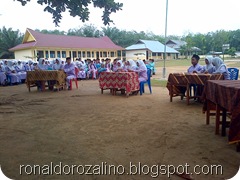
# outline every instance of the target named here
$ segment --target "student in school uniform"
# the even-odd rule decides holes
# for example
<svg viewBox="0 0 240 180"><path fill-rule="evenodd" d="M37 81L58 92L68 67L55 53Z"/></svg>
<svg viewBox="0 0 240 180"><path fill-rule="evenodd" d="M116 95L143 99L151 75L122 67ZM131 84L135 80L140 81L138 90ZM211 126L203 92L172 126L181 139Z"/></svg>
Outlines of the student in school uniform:
<svg viewBox="0 0 240 180"><path fill-rule="evenodd" d="M66 83L66 84L68 88L69 91L70 89L70 80L75 78L76 77L75 72L75 66L71 61L71 57L67 57L66 60L66 65L65 63L63 70L64 68L65 73L67 74Z"/></svg>

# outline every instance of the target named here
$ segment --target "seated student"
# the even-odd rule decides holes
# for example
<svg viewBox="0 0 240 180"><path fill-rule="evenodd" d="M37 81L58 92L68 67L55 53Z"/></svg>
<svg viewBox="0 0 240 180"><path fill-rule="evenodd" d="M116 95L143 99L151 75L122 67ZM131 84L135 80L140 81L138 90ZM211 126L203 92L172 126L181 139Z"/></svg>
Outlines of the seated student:
<svg viewBox="0 0 240 180"><path fill-rule="evenodd" d="M59 58L58 57L55 61L55 63L53 65L53 70L63 70L63 67L65 66L63 66L61 61L63 61Z"/></svg>
<svg viewBox="0 0 240 180"><path fill-rule="evenodd" d="M190 73L201 73L203 68L202 67L202 66L198 64L200 57L198 55L194 54L191 59L192 66L189 67L187 72ZM194 96L200 96L200 95L202 92L203 87L199 85L198 87L196 84L191 84L189 85L190 87L190 95L191 93L191 89L193 86ZM182 94L185 94L186 88L182 87L181 90L182 88Z"/></svg>
<svg viewBox="0 0 240 180"><path fill-rule="evenodd" d="M189 67L187 71L189 73L201 73L202 69L202 66L198 64L200 57L198 55L194 54L191 59L192 66Z"/></svg>
<svg viewBox="0 0 240 180"><path fill-rule="evenodd" d="M107 58L106 60L105 67L106 68L109 73L111 69L111 59Z"/></svg>
<svg viewBox="0 0 240 180"><path fill-rule="evenodd" d="M6 85L6 77L5 70L3 64L2 60L1 62L0 60L0 85Z"/></svg>
<svg viewBox="0 0 240 180"><path fill-rule="evenodd" d="M42 58L39 59L39 63L38 63L36 68L34 69L37 70L35 69L40 70L47 70L48 67L47 64L46 64L44 59Z"/></svg>
<svg viewBox="0 0 240 180"><path fill-rule="evenodd" d="M126 70L129 71L133 71L137 69L137 65L134 60L130 59L126 61Z"/></svg>
<svg viewBox="0 0 240 180"><path fill-rule="evenodd" d="M147 81L148 77L147 72L147 68L143 61L144 60L137 60L137 64L138 68L135 70L132 71L137 72L138 72L139 78L139 82L146 81Z"/></svg>
<svg viewBox="0 0 240 180"><path fill-rule="evenodd" d="M114 59L112 64L111 69L113 72L116 72L118 68L117 63L118 60L116 59Z"/></svg>
<svg viewBox="0 0 240 180"><path fill-rule="evenodd" d="M75 66L72 62L71 64L71 57L67 57L66 60L66 64L65 64L63 69L67 76L66 80L66 84L68 88L69 91L70 89L70 80L75 78L76 77L75 72Z"/></svg>
<svg viewBox="0 0 240 180"><path fill-rule="evenodd" d="M124 71L124 67L123 62L122 60L118 60L117 63L117 71L115 72L123 72Z"/></svg>
<svg viewBox="0 0 240 180"><path fill-rule="evenodd" d="M21 82L21 76L18 74L17 73L14 67L14 62L10 60L7 61L7 66L5 68L6 73L9 78L10 76L11 82L12 84L17 83L17 84Z"/></svg>
<svg viewBox="0 0 240 180"><path fill-rule="evenodd" d="M17 63L14 67L16 71L20 76L22 82L25 82L26 78L26 72L22 63L19 59Z"/></svg>
<svg viewBox="0 0 240 180"><path fill-rule="evenodd" d="M96 79L96 75L97 71L95 64L92 63L94 62L90 60L89 62L88 69L88 73L87 74L88 80L91 73L93 77L95 79Z"/></svg>
<svg viewBox="0 0 240 180"><path fill-rule="evenodd" d="M230 80L230 79L227 68L222 59L218 57L214 57L212 61L213 66L215 66L215 72L214 70L213 74L223 74L225 80Z"/></svg>
<svg viewBox="0 0 240 180"><path fill-rule="evenodd" d="M211 74L215 71L215 67L213 66L212 61L213 60L212 56L208 56L205 58L205 62L206 64L207 65L203 66L201 73L207 73Z"/></svg>
<svg viewBox="0 0 240 180"><path fill-rule="evenodd" d="M101 67L97 70L98 74L98 78L100 74L102 72L108 71L107 68L105 68L104 64L101 64Z"/></svg>

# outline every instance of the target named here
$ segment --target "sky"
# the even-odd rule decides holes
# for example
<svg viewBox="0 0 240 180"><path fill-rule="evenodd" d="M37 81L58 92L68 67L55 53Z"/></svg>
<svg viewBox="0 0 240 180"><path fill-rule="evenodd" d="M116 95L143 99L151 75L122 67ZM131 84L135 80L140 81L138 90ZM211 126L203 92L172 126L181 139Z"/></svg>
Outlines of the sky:
<svg viewBox="0 0 240 180"><path fill-rule="evenodd" d="M240 4L240 0L168 0L168 12L167 35L173 35L182 36L191 33L200 33L204 34L210 32L220 30L233 30L240 29L240 14L239 10ZM15 30L19 29L23 34L26 30L26 28L37 29L43 29L52 30L57 29L61 31L67 31L74 28L79 28L85 24L93 24L100 30L104 26L101 19L102 13L101 9L94 8L91 4L90 9L90 18L88 22L82 23L78 17L71 17L66 11L64 14L59 27L56 27L53 21L51 14L43 11L44 7L36 3L37 0L33 0L23 7L20 2L12 0L1 0L0 7L0 29L4 26L7 28L11 28ZM143 31L148 32L152 32L157 35L165 35L166 0L116 0L114 1L123 3L123 7L121 11L114 13L110 16L114 23L109 26L112 27L117 27L118 29L130 31L134 30L138 32Z"/></svg>

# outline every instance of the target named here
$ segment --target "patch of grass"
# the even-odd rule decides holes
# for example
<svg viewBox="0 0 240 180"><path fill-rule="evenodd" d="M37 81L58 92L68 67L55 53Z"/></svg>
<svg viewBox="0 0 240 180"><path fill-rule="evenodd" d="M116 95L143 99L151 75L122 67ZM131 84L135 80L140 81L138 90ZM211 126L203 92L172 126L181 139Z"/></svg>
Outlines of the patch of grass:
<svg viewBox="0 0 240 180"><path fill-rule="evenodd" d="M158 87L166 87L167 81L168 80L163 80L151 79L151 86Z"/></svg>
<svg viewBox="0 0 240 180"><path fill-rule="evenodd" d="M233 67L240 68L240 61L238 62L226 62L227 67Z"/></svg>
<svg viewBox="0 0 240 180"><path fill-rule="evenodd" d="M177 66L175 67L184 66L191 66L191 60L189 59L181 59L175 60L175 59L173 60L166 60L165 65L167 67L172 67ZM155 63L156 68L157 67L163 67L164 63L164 61L162 60L158 61ZM205 65L205 61L201 59L199 62L199 64L204 65Z"/></svg>

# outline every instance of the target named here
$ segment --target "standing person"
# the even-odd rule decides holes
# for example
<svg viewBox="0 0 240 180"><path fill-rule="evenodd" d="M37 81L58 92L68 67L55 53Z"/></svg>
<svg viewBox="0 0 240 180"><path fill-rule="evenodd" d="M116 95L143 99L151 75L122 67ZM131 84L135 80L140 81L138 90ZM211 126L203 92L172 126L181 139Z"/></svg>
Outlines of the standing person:
<svg viewBox="0 0 240 180"><path fill-rule="evenodd" d="M222 59L218 57L214 57L212 61L213 66L215 66L215 72L214 70L213 74L223 74L225 80L230 80L230 79L227 68Z"/></svg>
<svg viewBox="0 0 240 180"><path fill-rule="evenodd" d="M66 64L64 66L64 70L67 75L66 82L66 84L68 88L69 91L70 89L70 80L75 78L76 77L75 72L75 66L72 62L71 64L71 57L67 57L66 60Z"/></svg>
<svg viewBox="0 0 240 180"><path fill-rule="evenodd" d="M201 73L207 73L212 74L215 70L215 68L212 63L213 57L211 56L207 56L205 59L205 64L207 65L203 66Z"/></svg>
<svg viewBox="0 0 240 180"><path fill-rule="evenodd" d="M149 65L153 75L155 75L155 64L154 59L150 59L149 61Z"/></svg>
<svg viewBox="0 0 240 180"><path fill-rule="evenodd" d="M190 73L200 73L202 70L202 66L198 64L200 57L198 55L194 54L191 59L192 66L189 67L187 72Z"/></svg>

